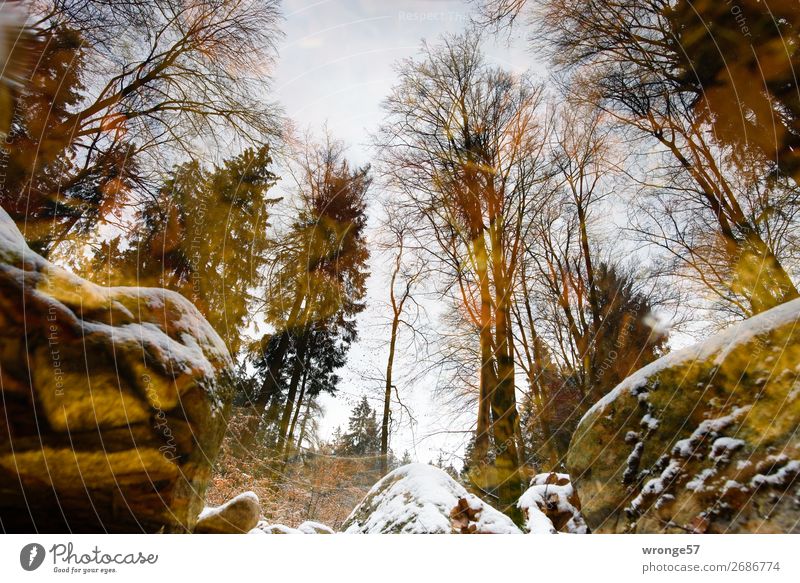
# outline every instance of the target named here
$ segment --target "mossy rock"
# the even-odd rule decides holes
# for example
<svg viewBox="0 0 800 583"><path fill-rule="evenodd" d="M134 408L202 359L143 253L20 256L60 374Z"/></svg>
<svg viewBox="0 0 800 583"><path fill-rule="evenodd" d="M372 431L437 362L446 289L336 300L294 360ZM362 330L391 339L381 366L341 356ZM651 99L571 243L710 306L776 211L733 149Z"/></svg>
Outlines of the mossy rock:
<svg viewBox="0 0 800 583"><path fill-rule="evenodd" d="M31 251L7 214L0 209L0 475L0 529L7 532L190 532L203 505L203 496L225 428L226 413L232 394L232 361L221 339L190 302L176 293L160 289L100 287L54 265Z"/></svg>
<svg viewBox="0 0 800 583"><path fill-rule="evenodd" d="M581 421L570 444L567 466L583 505L582 513L593 532L644 533L800 533L800 304L797 299L738 324L697 345L671 353L633 374L593 407Z"/></svg>

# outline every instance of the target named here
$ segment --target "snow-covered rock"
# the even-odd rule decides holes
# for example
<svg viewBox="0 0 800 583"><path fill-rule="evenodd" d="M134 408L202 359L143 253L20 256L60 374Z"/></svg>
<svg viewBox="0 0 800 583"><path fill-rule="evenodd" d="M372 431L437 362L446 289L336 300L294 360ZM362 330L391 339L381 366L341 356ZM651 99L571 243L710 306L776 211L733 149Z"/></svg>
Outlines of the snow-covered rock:
<svg viewBox="0 0 800 583"><path fill-rule="evenodd" d="M470 493L443 471L430 465L416 463L403 466L389 473L372 487L361 503L357 506L344 523L343 530L347 533L409 533L424 534L445 533L516 534L521 532L509 518Z"/></svg>
<svg viewBox="0 0 800 583"><path fill-rule="evenodd" d="M335 534L331 528L319 522L309 521L304 522L296 528L289 527L282 524L272 524L262 520L248 533L251 534Z"/></svg>
<svg viewBox="0 0 800 583"><path fill-rule="evenodd" d="M297 529L280 524L271 524L265 521L261 521L247 534L306 534Z"/></svg>
<svg viewBox="0 0 800 583"><path fill-rule="evenodd" d="M199 514L194 533L225 534L237 534L246 533L255 528L259 520L261 513L260 503L258 497L254 492L249 491L240 494L218 507L207 507Z"/></svg>
<svg viewBox="0 0 800 583"><path fill-rule="evenodd" d="M203 505L203 493L225 428L224 414L232 392L232 361L221 339L190 302L178 294L161 289L100 287L56 266L30 250L12 220L0 208L0 386L3 398L0 407L0 481L0 520L5 531L88 532L190 531Z"/></svg>
<svg viewBox="0 0 800 583"><path fill-rule="evenodd" d="M582 503L582 513L593 532L800 532L800 351L800 300L794 300L740 323L696 345L669 354L634 373L601 400L583 417L570 444L567 466Z"/></svg>
<svg viewBox="0 0 800 583"><path fill-rule="evenodd" d="M306 521L298 526L298 530L305 534L334 534L334 531L328 526L318 522L312 521Z"/></svg>
<svg viewBox="0 0 800 583"><path fill-rule="evenodd" d="M567 474L559 473L543 473L535 476L531 481L530 486L518 501L518 506L523 513L526 522L525 526L530 534L554 534L560 532L579 534L585 534L589 531L580 513L580 503Z"/></svg>

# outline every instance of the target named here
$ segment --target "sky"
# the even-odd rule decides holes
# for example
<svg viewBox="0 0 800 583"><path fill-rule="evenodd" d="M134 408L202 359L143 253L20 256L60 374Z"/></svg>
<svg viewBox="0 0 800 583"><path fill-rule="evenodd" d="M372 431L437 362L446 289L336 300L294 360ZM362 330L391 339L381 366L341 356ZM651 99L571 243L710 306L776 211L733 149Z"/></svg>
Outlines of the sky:
<svg viewBox="0 0 800 583"><path fill-rule="evenodd" d="M395 81L393 64L417 53L423 40L433 43L444 33L457 33L468 27L475 7L461 0L284 0L284 36L273 89L288 115L301 131L307 127L318 128L327 122L332 134L350 144L353 160L361 163L369 161L368 146L369 134L381 121L380 103ZM488 60L520 74L531 67L534 58L525 49L525 40L517 39L509 45L505 36L497 42L486 42Z"/></svg>
<svg viewBox="0 0 800 583"><path fill-rule="evenodd" d="M273 93L299 132L317 132L326 125L332 135L348 144L350 160L361 165L370 161L370 136L382 120L381 102L395 82L394 63L417 54L423 40L435 44L441 34L462 32L468 26L475 7L462 0L284 0L283 39L273 85ZM359 318L360 341L351 350L348 363L342 371L339 394L334 398L322 397L325 414L322 433L329 436L337 426L346 427L349 411L365 393L374 407L382 407L380 372L385 368L387 350L380 343L388 335L385 327L387 276L381 256L373 254L367 299L367 309ZM403 401L414 412L417 422L413 428L395 403L395 419L404 421L392 437L391 448L399 457L407 450L416 461L436 460L442 451L445 459L460 451L465 436L446 433L454 419L442 414L443 405L431 397L437 379L429 377L410 386L402 380L418 364L411 358L402 362L398 387ZM484 49L488 61L516 73L531 72L542 76L544 72L526 48L525 39L505 36L499 39L487 38ZM453 458L454 465L460 468L460 462Z"/></svg>

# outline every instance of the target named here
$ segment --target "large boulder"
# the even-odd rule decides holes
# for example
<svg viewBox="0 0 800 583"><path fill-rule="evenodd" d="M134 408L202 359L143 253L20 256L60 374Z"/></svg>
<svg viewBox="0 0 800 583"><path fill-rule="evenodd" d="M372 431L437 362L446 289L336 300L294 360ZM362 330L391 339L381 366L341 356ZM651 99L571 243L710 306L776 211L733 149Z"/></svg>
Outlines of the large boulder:
<svg viewBox="0 0 800 583"><path fill-rule="evenodd" d="M254 492L249 491L240 494L218 507L206 507L199 515L194 532L200 534L240 534L247 533L257 526L261 513L261 509L258 497Z"/></svg>
<svg viewBox="0 0 800 583"><path fill-rule="evenodd" d="M37 532L180 532L191 530L203 503L204 490L224 431L227 404L232 396L231 359L221 339L188 300L175 293L159 289L99 287L58 267L31 251L7 214L0 209L0 390L0 528L6 531Z"/></svg>
<svg viewBox="0 0 800 583"><path fill-rule="evenodd" d="M674 352L637 371L601 400L581 420L569 448L567 466L582 502L582 513L593 532L667 532L800 533L800 380L800 300L794 300L736 325L698 345Z"/></svg>
<svg viewBox="0 0 800 583"><path fill-rule="evenodd" d="M342 529L347 533L361 533L365 534L394 533L435 534L446 533L475 534L517 534L521 532L509 518L467 491L444 471L426 464L409 464L396 469L377 482L345 521Z"/></svg>

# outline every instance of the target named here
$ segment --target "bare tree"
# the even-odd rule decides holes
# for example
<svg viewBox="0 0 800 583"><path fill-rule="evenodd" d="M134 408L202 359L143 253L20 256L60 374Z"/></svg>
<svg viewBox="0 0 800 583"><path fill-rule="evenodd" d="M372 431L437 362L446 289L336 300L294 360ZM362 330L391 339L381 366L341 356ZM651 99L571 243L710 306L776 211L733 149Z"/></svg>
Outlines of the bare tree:
<svg viewBox="0 0 800 583"><path fill-rule="evenodd" d="M460 304L478 331L480 351L480 390L472 478L480 488L496 490L502 509L512 515L518 512L514 506L522 487L521 465L524 459L519 437L511 310L514 282L522 249L522 236L528 215L535 212L535 193L544 161L544 132L538 111L542 100L542 89L528 81L487 65L482 59L477 35L449 37L438 47L423 46L421 59L404 61L397 70L401 79L384 104L387 118L378 138L385 170L406 197L416 219L425 230L437 262L448 272L451 286L460 298ZM490 444L494 444L495 463L489 465Z"/></svg>
<svg viewBox="0 0 800 583"><path fill-rule="evenodd" d="M796 185L769 181L770 166L756 150L744 155L736 145L716 138L709 113L698 108L698 88L687 80L686 61L671 1L659 0L534 0L514 4L511 13L499 9L508 4L500 0L487 3L487 10L498 24L529 10L536 47L569 77L565 88L571 98L587 102L615 117L639 151L656 150L664 173L655 177L652 172L641 180L647 184L647 194L658 194L666 204L654 210L653 224L640 230L646 239L664 248L694 279L741 316L757 313L798 296L786 255L780 256L784 243L773 236L791 223L778 213L762 212L765 208L776 209L780 201L795 196ZM687 207L702 217L701 229L693 219L670 211Z"/></svg>
<svg viewBox="0 0 800 583"><path fill-rule="evenodd" d="M551 161L551 187L539 212L531 218L515 296L514 314L517 325L517 347L518 365L527 374L527 415L538 422L541 441L537 446L537 458L555 468L565 453L571 431L581 414L623 378L660 355L666 337L649 324L650 312L665 300L654 292L655 283L646 281L641 269L633 270L603 249L609 247L598 224L611 205L609 200L624 176L618 170L611 129L597 108L554 107L550 145Z"/></svg>
<svg viewBox="0 0 800 583"><path fill-rule="evenodd" d="M8 142L16 152L13 184L7 182L2 204L18 219L25 217L30 225L47 220L44 232L30 232L32 238L40 239L42 251L51 251L77 230L85 231L104 218L133 191L142 196L158 184L160 172L184 159L202 157L210 145L220 151L243 146L259 146L279 133L280 123L275 107L264 100L264 89L276 51L278 2L271 0L136 0L113 2L106 0L37 0L31 4L29 24L42 74L35 73L15 96L19 111Z"/></svg>
<svg viewBox="0 0 800 583"><path fill-rule="evenodd" d="M409 216L403 216L401 209L389 202L383 205L384 215L381 227L382 238L379 245L383 252L392 256L390 279L388 288L390 315L390 325L387 357L384 380L383 408L381 424L381 469L384 474L388 471L392 395L392 391L398 392L395 382L395 363L401 326L405 327L416 338L418 318L413 318L411 308L419 316L421 308L414 297L414 293L420 285L427 271L425 263L413 246L413 228Z"/></svg>

